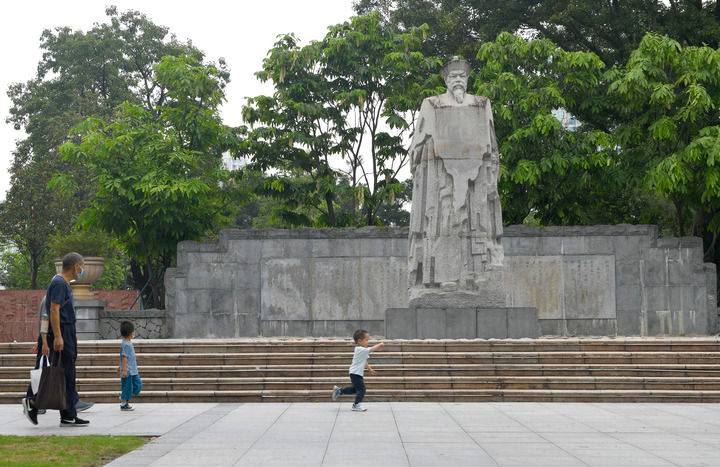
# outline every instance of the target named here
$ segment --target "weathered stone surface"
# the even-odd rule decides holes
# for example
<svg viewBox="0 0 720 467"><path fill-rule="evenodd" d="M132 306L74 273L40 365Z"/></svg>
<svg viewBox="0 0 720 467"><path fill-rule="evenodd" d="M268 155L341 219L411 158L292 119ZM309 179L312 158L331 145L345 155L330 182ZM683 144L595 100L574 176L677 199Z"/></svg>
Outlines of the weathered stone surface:
<svg viewBox="0 0 720 467"><path fill-rule="evenodd" d="M405 308L387 308L385 316L385 330L384 335L389 338L404 339L413 339L417 334L417 316L415 309Z"/></svg>
<svg viewBox="0 0 720 467"><path fill-rule="evenodd" d="M409 308L406 286L408 229L311 229L259 231L222 231L218 243L183 242L180 246L178 262L187 266L168 269L165 278L167 289L167 333L176 337L208 337L219 334L212 324L214 316L230 325L235 336L252 336L271 331L262 321L303 320L321 323L304 329L314 335L334 329L337 335L349 335L345 328L340 331L338 325L351 327L358 322L383 322L386 308ZM697 239L657 239L654 226L612 226L532 228L523 226L510 226L504 230L506 302L497 307L537 307L543 334L599 335L614 330L607 320L615 319L618 335L648 335L673 333L713 334L718 332L718 312L716 304L716 266L702 263ZM439 309L477 307L484 304L461 299L419 302L420 306ZM282 242L283 257L263 258L263 242ZM402 323L417 333L417 322L407 321L413 315L406 315L387 327ZM196 268L184 263L182 256L199 252L195 257L203 266ZM560 255L540 256L540 250L553 244L560 247ZM619 248L620 253L635 247L640 253L630 258L617 253L616 246L622 242L630 246ZM478 314L478 336L488 326ZM277 275L270 284L268 264L272 264ZM385 255L360 256L372 248ZM382 247L365 241L365 237L384 242ZM232 297L232 308L228 304L228 297ZM568 324L568 320L582 320Z"/></svg>
<svg viewBox="0 0 720 467"><path fill-rule="evenodd" d="M449 308L444 310L445 316L445 337L454 339L463 338L475 338L477 330L477 312L475 308Z"/></svg>
<svg viewBox="0 0 720 467"><path fill-rule="evenodd" d="M427 293L419 297L409 300L409 307L420 308L433 308L437 309L454 308L474 308L483 307L483 308L504 306L505 301L503 296L501 300L499 294L504 290L496 290L495 296L491 296L487 297L472 293L463 292L447 293L438 292L432 293Z"/></svg>
<svg viewBox="0 0 720 467"><path fill-rule="evenodd" d="M383 319L385 307L405 307L405 277L406 259L387 257L342 258L313 258L307 259L295 258L269 259L263 263L262 272L262 319L324 320L329 319Z"/></svg>
<svg viewBox="0 0 720 467"><path fill-rule="evenodd" d="M76 326L77 340L92 340L101 338L101 331L100 312L107 306L107 302L96 300L75 300Z"/></svg>
<svg viewBox="0 0 720 467"><path fill-rule="evenodd" d="M445 66L447 93L427 98L422 103L409 151L410 164L413 178L413 196L410 223L408 258L408 290L410 300L441 291L451 293L455 292L474 293L482 297L503 297L503 293L496 293L504 287L502 272L504 254L501 240L503 228L500 201L497 189L499 159L490 101L484 97L465 94L469 75L468 62L454 59Z"/></svg>
<svg viewBox="0 0 720 467"><path fill-rule="evenodd" d="M628 336L647 335L646 329L646 325L642 324L647 322L646 317L646 313L641 312L639 308L633 309L618 309L616 321L617 323L617 334L623 336Z"/></svg>
<svg viewBox="0 0 720 467"><path fill-rule="evenodd" d="M507 310L503 308L498 308L496 309L482 309L478 311L476 315L477 323L476 333L478 338L508 338Z"/></svg>
<svg viewBox="0 0 720 467"><path fill-rule="evenodd" d="M165 310L147 309L149 310L104 310L99 313L100 326L100 339L121 339L120 326L123 321L129 321L133 323L135 327L135 337L139 339L152 339L165 338L169 337L166 324L167 320L167 315Z"/></svg>
<svg viewBox="0 0 720 467"><path fill-rule="evenodd" d="M715 334L720 332L719 319L719 310L717 306L717 288L716 290L717 279L716 268L714 264L704 264L703 269L704 270L706 299L708 325L707 329L709 334Z"/></svg>
<svg viewBox="0 0 720 467"><path fill-rule="evenodd" d="M528 307L524 308L506 308L507 318L507 338L535 338L540 336L540 328L538 320L538 312L537 308ZM483 312L480 309L478 313Z"/></svg>
<svg viewBox="0 0 720 467"><path fill-rule="evenodd" d="M567 319L566 324L567 334L575 336L602 336L617 335L618 331L617 326L617 320L614 318L610 319Z"/></svg>
<svg viewBox="0 0 720 467"><path fill-rule="evenodd" d="M588 255L563 255L561 256L507 256L505 289L507 295L506 302L508 306L537 308L540 319L570 319L587 317L602 318L614 318L615 306L615 281L614 258L610 256Z"/></svg>
<svg viewBox="0 0 720 467"><path fill-rule="evenodd" d="M358 329L364 329L369 332L371 336L381 336L385 334L384 327L384 321L380 320L267 320L262 321L262 331L264 335L302 337L345 337L352 336L353 332Z"/></svg>
<svg viewBox="0 0 720 467"><path fill-rule="evenodd" d="M386 337L394 339L442 338L507 338L538 337L540 332L536 309L530 308L412 308L386 310L385 327Z"/></svg>

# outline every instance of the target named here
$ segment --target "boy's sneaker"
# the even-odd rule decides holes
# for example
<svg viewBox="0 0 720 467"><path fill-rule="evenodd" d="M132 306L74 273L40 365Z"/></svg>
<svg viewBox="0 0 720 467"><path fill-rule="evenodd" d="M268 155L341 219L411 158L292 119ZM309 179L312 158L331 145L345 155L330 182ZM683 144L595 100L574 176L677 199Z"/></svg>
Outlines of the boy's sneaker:
<svg viewBox="0 0 720 467"><path fill-rule="evenodd" d="M86 402L81 400L77 400L79 401L75 404L75 408L77 412L81 412L87 410L95 405L94 404L93 402Z"/></svg>
<svg viewBox="0 0 720 467"><path fill-rule="evenodd" d="M130 406L129 403L125 403L120 406L120 410L123 411L133 411L134 409L134 407Z"/></svg>
<svg viewBox="0 0 720 467"><path fill-rule="evenodd" d="M334 386L332 397L332 401L336 401L339 396L341 392L341 388L337 386Z"/></svg>
<svg viewBox="0 0 720 467"><path fill-rule="evenodd" d="M351 410L354 411L363 412L367 410L367 409L359 404L353 404Z"/></svg>
<svg viewBox="0 0 720 467"><path fill-rule="evenodd" d="M73 419L68 420L66 419L61 419L60 423L60 427L84 427L88 425L90 421L79 419L81 418L76 417Z"/></svg>
<svg viewBox="0 0 720 467"><path fill-rule="evenodd" d="M30 402L28 398L23 398L22 402L23 408L23 412L26 417L33 425L38 425L37 416L37 409L31 406Z"/></svg>

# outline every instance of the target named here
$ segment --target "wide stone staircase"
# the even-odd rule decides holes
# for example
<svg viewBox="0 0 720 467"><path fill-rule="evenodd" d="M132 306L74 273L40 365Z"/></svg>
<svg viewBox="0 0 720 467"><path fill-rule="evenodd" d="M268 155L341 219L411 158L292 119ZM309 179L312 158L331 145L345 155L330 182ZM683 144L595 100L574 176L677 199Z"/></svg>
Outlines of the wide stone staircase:
<svg viewBox="0 0 720 467"><path fill-rule="evenodd" d="M367 401L477 401L690 402L720 402L720 339L715 337L700 338L576 338L497 340L387 340L385 347L373 355L369 363L378 372L374 377L366 373ZM352 340L268 338L227 340L134 340L143 389L137 402L190 402L329 401L333 385L349 385L348 370L353 351ZM83 400L98 402L118 402L120 384L116 371L119 360L120 341L80 341L77 365L78 389ZM18 403L25 393L34 359L29 352L32 343L1 343L0 348L0 403ZM340 400L351 402L349 395Z"/></svg>

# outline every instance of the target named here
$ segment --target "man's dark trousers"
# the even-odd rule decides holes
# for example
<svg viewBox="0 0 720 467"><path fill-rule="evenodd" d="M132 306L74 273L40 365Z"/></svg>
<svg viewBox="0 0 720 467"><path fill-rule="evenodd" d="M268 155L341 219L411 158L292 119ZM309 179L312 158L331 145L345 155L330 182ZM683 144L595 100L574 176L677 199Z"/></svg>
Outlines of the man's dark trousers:
<svg viewBox="0 0 720 467"><path fill-rule="evenodd" d="M36 358L35 369L39 369L41 364L42 352L43 346L41 337L38 337ZM28 400L35 401L35 395L32 390L32 385L31 382L28 386L27 393L26 393ZM73 405L76 405L80 398L76 390L73 399ZM49 363L49 357L48 359L48 365Z"/></svg>
<svg viewBox="0 0 720 467"><path fill-rule="evenodd" d="M62 420L75 420L77 413L75 407L76 388L75 386L77 347L75 324L60 324L61 335L64 342L63 350L61 353L61 361L64 371L66 383L66 409L59 412ZM47 340L48 346L51 350L51 356L54 352L54 342L55 338L52 329L47 333Z"/></svg>

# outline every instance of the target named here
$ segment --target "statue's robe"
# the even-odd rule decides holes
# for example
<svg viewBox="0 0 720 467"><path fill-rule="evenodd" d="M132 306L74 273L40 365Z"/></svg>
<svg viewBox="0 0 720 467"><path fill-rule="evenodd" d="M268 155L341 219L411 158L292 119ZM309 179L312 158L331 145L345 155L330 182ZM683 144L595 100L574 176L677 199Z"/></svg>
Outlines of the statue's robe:
<svg viewBox="0 0 720 467"><path fill-rule="evenodd" d="M499 155L495 136L490 100L484 97L465 94L463 103L458 103L450 93L424 99L417 121L409 153L413 178L412 205L410 223L408 280L411 298L424 290L447 290L482 291L484 283L493 279L493 271L501 273L503 261L501 208L497 190Z"/></svg>

